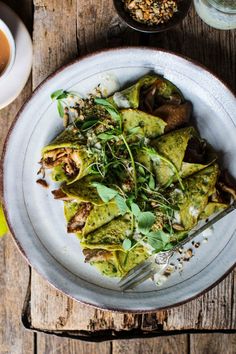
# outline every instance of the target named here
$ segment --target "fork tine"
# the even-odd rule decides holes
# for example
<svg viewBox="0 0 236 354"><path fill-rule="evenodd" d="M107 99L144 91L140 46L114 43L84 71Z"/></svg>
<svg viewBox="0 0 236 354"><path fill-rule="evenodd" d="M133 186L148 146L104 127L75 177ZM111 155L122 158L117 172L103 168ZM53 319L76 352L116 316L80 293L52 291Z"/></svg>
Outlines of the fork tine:
<svg viewBox="0 0 236 354"><path fill-rule="evenodd" d="M150 267L143 273L139 275L141 276L137 277L137 276L128 281L121 287L123 291L131 289L142 283L156 273L155 267Z"/></svg>
<svg viewBox="0 0 236 354"><path fill-rule="evenodd" d="M150 261L144 260L146 261L144 261L140 263L129 271L126 275L122 277L118 284L121 286L130 278L136 277L139 273L147 267L153 263Z"/></svg>

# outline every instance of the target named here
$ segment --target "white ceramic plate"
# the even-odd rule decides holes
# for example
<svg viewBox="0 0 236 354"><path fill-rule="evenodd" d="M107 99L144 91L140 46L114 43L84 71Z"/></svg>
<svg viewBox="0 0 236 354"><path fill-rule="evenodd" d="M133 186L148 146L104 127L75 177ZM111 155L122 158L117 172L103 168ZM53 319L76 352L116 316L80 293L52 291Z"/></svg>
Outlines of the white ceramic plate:
<svg viewBox="0 0 236 354"><path fill-rule="evenodd" d="M196 124L202 136L208 140L221 155L223 165L227 167L232 175L236 178L236 125L235 120L236 104L234 95L214 76L203 68L181 57L167 52L143 48L127 48L106 51L88 56L63 68L46 80L35 92L19 114L5 146L4 171L4 197L8 221L17 243L30 264L46 279L57 288L77 300L103 308L121 311L149 311L174 305L185 301L196 296L211 286L225 274L235 264L236 234L236 215L230 215L216 225L206 244L202 242L204 235L199 235L199 240L202 244L200 248L195 250L195 255L184 267L182 272L175 271L165 284L157 289L150 280L131 292L121 293L117 285L117 281L101 276L94 267L84 263L79 242L75 236L67 234L63 212L62 203L52 198L51 191L56 186L50 185L50 190L46 190L36 183L41 148L49 142L62 128L62 122L58 115L55 103L50 101L50 94L57 89L75 90L82 94L88 93L100 83L111 91L123 86L152 71L162 75L176 84L193 104Z"/></svg>

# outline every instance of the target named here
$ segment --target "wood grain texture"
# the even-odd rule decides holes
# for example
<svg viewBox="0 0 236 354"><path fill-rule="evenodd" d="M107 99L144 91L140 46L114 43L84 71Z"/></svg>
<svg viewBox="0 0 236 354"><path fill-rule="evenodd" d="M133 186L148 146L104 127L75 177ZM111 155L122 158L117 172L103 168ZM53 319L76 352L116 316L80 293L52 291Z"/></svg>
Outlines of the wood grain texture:
<svg viewBox="0 0 236 354"><path fill-rule="evenodd" d="M142 353L151 354L177 354L175 353L188 354L188 335L175 335L173 336L169 336L156 338L131 340L126 340L114 341L112 344L112 354L144 354Z"/></svg>
<svg viewBox="0 0 236 354"><path fill-rule="evenodd" d="M109 342L101 343L87 343L76 340L69 339L57 337L52 335L47 335L39 333L37 336L37 354L111 354L111 345Z"/></svg>
<svg viewBox="0 0 236 354"><path fill-rule="evenodd" d="M235 84L235 31L217 31L204 24L195 14L193 8L182 24L174 29L163 34L157 35L140 34L130 29L120 21L113 8L112 0L95 2L91 0L68 0L64 1L46 0L34 0L34 30L33 34L34 46L33 87L35 88L43 79L60 66L79 55L106 47L114 47L120 45L146 45L169 49L190 57L206 65L223 78L233 88ZM230 274L225 280L209 292L195 300L176 308L151 314L140 315L120 314L99 310L80 304L68 298L48 285L40 276L33 271L32 275L31 296L31 326L40 330L71 331L88 331L106 330L127 331L138 329L143 331L197 329L236 329L236 305L234 288L235 282L235 272Z"/></svg>
<svg viewBox="0 0 236 354"><path fill-rule="evenodd" d="M236 352L236 334L209 333L207 334L190 334L190 354L235 354Z"/></svg>
<svg viewBox="0 0 236 354"><path fill-rule="evenodd" d="M6 235L4 238L0 239L0 321L0 354L29 354L34 352L34 337L33 333L26 331L21 322L21 313L25 298L29 280L30 271L26 262L16 247L10 235ZM19 97L14 102L4 109L0 110L0 154L1 154L4 142L9 129L14 119L16 114L22 105L31 93L31 79L29 79L24 89ZM31 29L32 19L32 2L28 0L22 0L20 7L18 1L5 1L8 5L16 11L22 18L29 30ZM0 178L2 178L1 173Z"/></svg>
<svg viewBox="0 0 236 354"><path fill-rule="evenodd" d="M0 350L1 354L10 354L32 353L34 349L34 343L33 334L25 330L21 322L21 313L25 298L29 280L29 268L26 262L20 254L15 245L10 235L6 235L4 238L0 239L0 319ZM3 145L8 131L19 109L31 92L31 78L29 80L20 96L10 105L4 109L0 110L0 154L2 151ZM32 6L28 1L22 1L20 14L21 13L26 24L30 29L32 19L30 15ZM17 10L16 2L7 1L8 5Z"/></svg>
<svg viewBox="0 0 236 354"><path fill-rule="evenodd" d="M65 1L50 0L46 1L42 0L34 0L34 23L33 36L34 58L32 74L33 80L33 90L50 74L64 64L77 57L76 21L76 0L63 0Z"/></svg>

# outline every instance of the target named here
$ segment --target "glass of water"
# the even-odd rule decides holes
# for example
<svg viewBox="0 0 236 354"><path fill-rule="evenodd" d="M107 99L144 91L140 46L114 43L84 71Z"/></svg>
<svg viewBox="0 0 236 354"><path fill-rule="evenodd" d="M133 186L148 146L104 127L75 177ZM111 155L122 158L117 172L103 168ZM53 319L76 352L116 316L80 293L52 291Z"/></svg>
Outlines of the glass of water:
<svg viewBox="0 0 236 354"><path fill-rule="evenodd" d="M202 20L206 23L212 27L219 29L225 30L234 29L236 28L236 0L194 0L195 9Z"/></svg>

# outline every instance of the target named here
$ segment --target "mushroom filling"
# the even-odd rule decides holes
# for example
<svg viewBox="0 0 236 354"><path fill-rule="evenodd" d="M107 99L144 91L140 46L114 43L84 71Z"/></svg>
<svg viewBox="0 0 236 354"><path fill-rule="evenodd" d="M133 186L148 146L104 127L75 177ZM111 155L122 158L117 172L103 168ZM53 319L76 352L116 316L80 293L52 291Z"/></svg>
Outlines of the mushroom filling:
<svg viewBox="0 0 236 354"><path fill-rule="evenodd" d="M61 165L65 173L68 177L72 177L76 175L80 169L81 161L79 157L78 150L69 148L59 148L45 152L42 161L42 167L46 169L48 169Z"/></svg>
<svg viewBox="0 0 236 354"><path fill-rule="evenodd" d="M189 141L186 149L185 154L183 161L185 162L192 163L196 163L203 164L207 162L208 148L206 143L204 140L200 140L194 137L192 137Z"/></svg>
<svg viewBox="0 0 236 354"><path fill-rule="evenodd" d="M112 253L109 251L101 249L93 249L95 250L89 249L85 249L84 248L83 253L85 257L85 263L94 261L96 262L101 261L105 261L109 260L112 256Z"/></svg>
<svg viewBox="0 0 236 354"><path fill-rule="evenodd" d="M68 223L67 228L68 233L73 233L77 231L81 231L85 225L87 218L91 211L93 207L92 203L86 202L84 202L79 205L79 208L76 213L70 220Z"/></svg>
<svg viewBox="0 0 236 354"><path fill-rule="evenodd" d="M192 104L187 101L183 102L181 96L176 92L170 94L168 98L161 95L161 91L165 90L166 84L161 81L157 79L148 89L144 89L141 95L141 100L140 109L160 118L162 118L167 124L165 129L165 133L175 129L189 122L190 117L192 112Z"/></svg>

